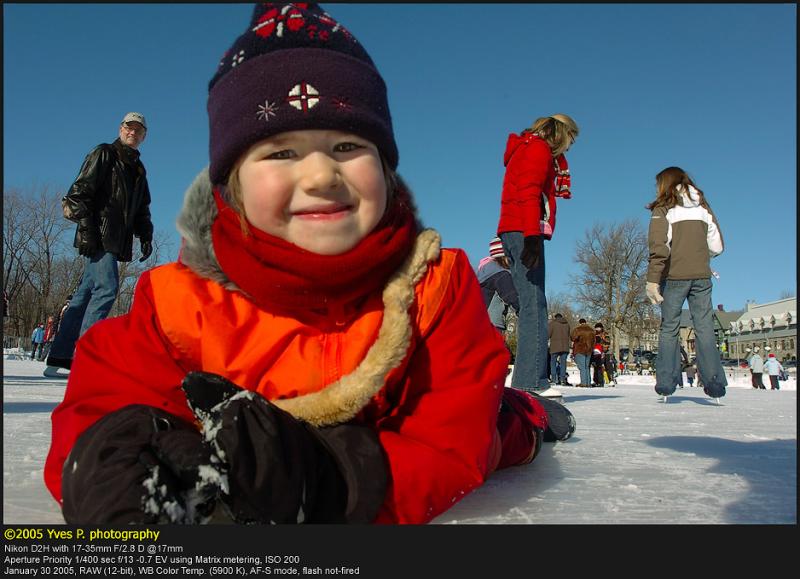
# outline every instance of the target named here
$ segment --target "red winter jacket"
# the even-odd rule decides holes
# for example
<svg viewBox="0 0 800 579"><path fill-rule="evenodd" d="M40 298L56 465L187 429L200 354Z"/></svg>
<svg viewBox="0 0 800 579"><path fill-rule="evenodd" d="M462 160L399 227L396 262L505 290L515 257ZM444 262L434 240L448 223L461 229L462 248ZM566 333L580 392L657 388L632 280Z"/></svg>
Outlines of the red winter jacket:
<svg viewBox="0 0 800 579"><path fill-rule="evenodd" d="M477 281L463 250L438 249L438 235L426 230L417 243L433 249L423 256L418 252L407 272L388 284L382 299L380 292L350 311L346 320L338 323L312 312L297 312L298 316L270 312L179 262L146 271L138 283L130 314L96 323L79 341L64 399L52 414L52 443L45 467L45 481L54 498L61 500L61 470L79 434L105 415L133 403L158 407L187 421L195 421L179 385L188 372L201 370L221 374L245 389L255 390L292 414L313 424L351 422L374 427L384 448L390 480L376 523L426 523L481 485L500 459L497 419L509 357L500 334L491 327ZM409 295L407 315L401 300L393 295Z"/></svg>
<svg viewBox="0 0 800 579"><path fill-rule="evenodd" d="M543 235L546 239L550 239L555 228L556 207L555 192L555 171L552 153L546 142L532 133L519 134L511 133L508 138L504 159L506 170L503 183L500 218L497 231L498 235L505 232L518 231L526 235Z"/></svg>

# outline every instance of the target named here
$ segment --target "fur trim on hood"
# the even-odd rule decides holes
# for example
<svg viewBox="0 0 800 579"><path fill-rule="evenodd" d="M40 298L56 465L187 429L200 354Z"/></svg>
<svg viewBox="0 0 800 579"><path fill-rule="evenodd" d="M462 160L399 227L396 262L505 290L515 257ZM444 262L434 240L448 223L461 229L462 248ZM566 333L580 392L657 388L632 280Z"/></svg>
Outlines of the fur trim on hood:
<svg viewBox="0 0 800 579"><path fill-rule="evenodd" d="M415 287L427 271L429 264L437 260L440 254L441 240L439 234L430 228L419 233L412 250L405 262L392 276L383 291L384 315L378 336L361 363L353 372L330 384L320 391L290 399L274 400L274 404L296 417L317 426L331 425L346 422L354 417L384 385L389 372L400 365L407 354L412 334L412 323L408 312L415 300ZM196 178L185 194L184 204L177 220L177 227L183 239L179 260L201 277L215 281L227 289L242 292L223 272L213 250L211 227L217 212L208 170L204 169Z"/></svg>

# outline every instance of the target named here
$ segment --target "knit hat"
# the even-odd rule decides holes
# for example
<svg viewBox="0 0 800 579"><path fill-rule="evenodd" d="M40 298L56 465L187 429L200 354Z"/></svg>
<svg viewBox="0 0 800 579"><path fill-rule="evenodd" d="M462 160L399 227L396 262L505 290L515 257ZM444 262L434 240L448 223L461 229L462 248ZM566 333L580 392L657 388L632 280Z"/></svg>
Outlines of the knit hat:
<svg viewBox="0 0 800 579"><path fill-rule="evenodd" d="M504 257L505 255L502 243L499 237L494 237L489 244L489 256L493 258L500 257Z"/></svg>
<svg viewBox="0 0 800 579"><path fill-rule="evenodd" d="M213 184L223 183L238 157L254 144L266 138L286 131L318 129L350 132L375 143L392 170L398 165L398 152L394 138L385 84L369 55L354 36L315 3L260 3L255 6L249 26L224 55L209 85L208 109L210 129L210 177Z"/></svg>
<svg viewBox="0 0 800 579"><path fill-rule="evenodd" d="M770 357L775 357L775 354L773 353L771 353L767 356Z"/></svg>

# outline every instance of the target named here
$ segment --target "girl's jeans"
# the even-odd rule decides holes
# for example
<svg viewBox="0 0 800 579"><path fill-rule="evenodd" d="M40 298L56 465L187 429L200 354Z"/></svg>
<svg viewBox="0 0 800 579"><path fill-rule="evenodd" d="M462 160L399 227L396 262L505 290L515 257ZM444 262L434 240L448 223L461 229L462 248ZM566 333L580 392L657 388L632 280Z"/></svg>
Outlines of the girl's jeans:
<svg viewBox="0 0 800 579"><path fill-rule="evenodd" d="M510 270L515 287L519 297L520 310L518 314L517 333L517 349L511 386L520 390L539 391L548 389L548 346L547 307L545 293L545 257L543 251L538 267L530 270L521 262L520 257L523 248L524 238L522 232L506 232L499 235L505 252L509 258L511 266Z"/></svg>
<svg viewBox="0 0 800 579"><path fill-rule="evenodd" d="M661 305L661 326L659 338L659 350L656 362L656 393L669 396L675 392L677 384L682 383L679 344L680 317L683 304L687 299L696 337L697 365L706 393L715 398L725 396L727 381L714 334L712 303L711 296L712 288L711 279L695 279L693 280L667 280L661 284L661 293L664 299Z"/></svg>

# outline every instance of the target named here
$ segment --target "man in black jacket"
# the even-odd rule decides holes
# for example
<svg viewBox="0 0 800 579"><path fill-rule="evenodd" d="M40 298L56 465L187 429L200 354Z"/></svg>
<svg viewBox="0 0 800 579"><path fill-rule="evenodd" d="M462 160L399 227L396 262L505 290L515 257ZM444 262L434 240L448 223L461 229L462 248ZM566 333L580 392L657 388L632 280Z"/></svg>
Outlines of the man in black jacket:
<svg viewBox="0 0 800 579"><path fill-rule="evenodd" d="M58 368L70 369L76 340L94 323L107 317L116 298L119 284L118 261L127 262L132 260L133 235L137 236L141 244L142 262L152 253L153 228L150 216L150 195L145 169L139 158L138 148L144 140L147 132L146 120L141 113L132 112L125 115L119 129L119 137L112 144L104 143L94 148L86 157L76 180L62 200L63 211L66 218L77 223L74 245L85 259L83 276L66 312L47 359L46 377L67 376L58 372Z"/></svg>

